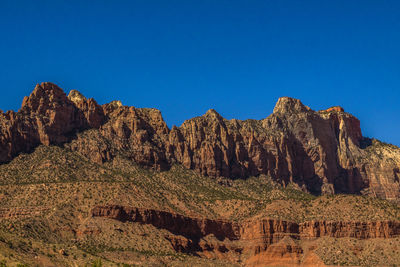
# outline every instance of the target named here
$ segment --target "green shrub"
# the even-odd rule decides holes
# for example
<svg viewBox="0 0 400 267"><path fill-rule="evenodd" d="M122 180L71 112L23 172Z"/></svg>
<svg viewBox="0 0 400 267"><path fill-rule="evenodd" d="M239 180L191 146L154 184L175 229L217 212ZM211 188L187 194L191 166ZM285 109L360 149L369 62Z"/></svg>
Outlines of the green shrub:
<svg viewBox="0 0 400 267"><path fill-rule="evenodd" d="M103 265L101 259L96 259L92 264L91 266L94 267L102 267Z"/></svg>

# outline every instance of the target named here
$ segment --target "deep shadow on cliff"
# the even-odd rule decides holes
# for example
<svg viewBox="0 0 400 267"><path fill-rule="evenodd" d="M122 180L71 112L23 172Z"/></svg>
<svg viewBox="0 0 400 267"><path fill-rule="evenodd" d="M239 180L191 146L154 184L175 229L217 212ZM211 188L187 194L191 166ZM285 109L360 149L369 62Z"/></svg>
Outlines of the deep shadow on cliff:
<svg viewBox="0 0 400 267"><path fill-rule="evenodd" d="M101 106L93 99L88 99L73 89L67 97L62 89L51 83L43 83L37 85L30 96L24 98L21 109L17 112L10 111L0 114L0 162L6 163L22 152L30 152L39 145L59 145L76 152L93 162L102 164L120 156L144 167L160 171L167 170L174 164L180 164L203 175L213 177L244 178L251 176L266 175L282 185L295 184L302 190L316 194L333 194L337 193L366 194L388 199L399 199L400 195L399 174L400 162L400 150L396 147L377 142L370 142L362 136L359 120L339 107L335 107L322 111L313 111L296 99L285 97L279 99L271 115L261 120L225 120L214 110L210 110L202 116L187 120L179 127L168 128L159 110L154 109L127 107L116 101Z"/></svg>

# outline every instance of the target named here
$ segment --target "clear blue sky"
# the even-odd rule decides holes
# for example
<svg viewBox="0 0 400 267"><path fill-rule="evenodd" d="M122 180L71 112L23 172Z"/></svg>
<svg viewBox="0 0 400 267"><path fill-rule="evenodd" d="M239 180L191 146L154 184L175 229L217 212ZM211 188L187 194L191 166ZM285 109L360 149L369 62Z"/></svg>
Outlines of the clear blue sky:
<svg viewBox="0 0 400 267"><path fill-rule="evenodd" d="M77 89L88 97L94 97L101 104L117 99L128 105L159 108L169 125L179 125L186 119L200 115L213 108L226 118L260 119L270 115L278 97L289 96L301 99L307 105L316 110L340 105L360 119L364 135L400 145L400 1L371 0L299 1L274 0L252 1L197 0L87 1L38 0L32 1L0 0L0 78L1 88L0 109L19 109L23 97L31 92L36 83L46 81L54 82L66 90Z"/></svg>

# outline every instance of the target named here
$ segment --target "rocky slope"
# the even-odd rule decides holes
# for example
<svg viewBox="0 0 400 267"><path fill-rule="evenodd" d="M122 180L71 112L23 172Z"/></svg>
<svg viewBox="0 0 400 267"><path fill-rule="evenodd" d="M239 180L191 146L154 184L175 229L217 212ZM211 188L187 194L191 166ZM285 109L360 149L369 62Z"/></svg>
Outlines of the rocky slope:
<svg viewBox="0 0 400 267"><path fill-rule="evenodd" d="M135 266L319 266L329 265L366 266L394 266L400 264L400 241L396 235L400 218L400 206L394 202L367 196L347 195L332 195L316 196L297 190L295 185L282 186L270 177L263 175L244 179L216 178L203 176L178 164L174 165L167 171L152 170L133 163L129 158L118 155L109 161L98 164L67 148L51 145L40 145L31 153L17 155L10 163L0 164L0 262L13 267L25 262L29 266L84 266L100 258L106 267L127 264Z"/></svg>
<svg viewBox="0 0 400 267"><path fill-rule="evenodd" d="M146 166L158 170L168 170L172 164L178 163L203 175L214 177L244 178L264 174L284 185L294 183L304 190L316 194L351 193L362 193L388 199L400 199L400 150L396 147L363 138L358 119L347 113L340 106L317 112L304 105L298 100L286 97L279 99L272 114L263 120L225 120L214 110L210 110L202 116L187 120L180 126L169 129L158 110L123 106L118 100L101 106L94 99L87 99L76 90L72 90L68 96L56 84L44 83L37 85L29 97L24 98L21 109L17 112L10 111L0 114L0 162L8 162L21 152L30 152L40 144L49 145L53 144L60 145L77 152L96 163L103 163L111 160L117 156L122 156L142 166Z"/></svg>
<svg viewBox="0 0 400 267"><path fill-rule="evenodd" d="M296 265L310 260L304 257L304 249L293 240L314 240L321 237L368 239L377 238L393 238L400 237L400 222L396 221L364 222L339 222L314 221L299 223L270 219L265 219L242 222L242 223L186 217L181 215L163 211L127 207L112 205L114 206L95 206L90 213L94 217L103 217L125 222L127 221L153 225L158 228L165 229L176 235L182 237L168 238L175 250L180 252L197 254L212 258L224 258L234 262L242 258L246 258L246 266L266 266L271 264L283 266L290 265ZM210 235L214 236L217 240L208 241L206 237ZM308 267L315 264L307 264Z"/></svg>

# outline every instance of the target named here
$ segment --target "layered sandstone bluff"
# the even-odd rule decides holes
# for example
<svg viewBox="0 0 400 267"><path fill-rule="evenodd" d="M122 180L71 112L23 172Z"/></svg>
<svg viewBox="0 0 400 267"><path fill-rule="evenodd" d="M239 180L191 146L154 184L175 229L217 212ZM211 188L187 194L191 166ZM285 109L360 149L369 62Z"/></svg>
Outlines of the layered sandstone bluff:
<svg viewBox="0 0 400 267"><path fill-rule="evenodd" d="M77 152L94 162L101 164L118 156L124 157L140 165L162 171L177 163L207 176L218 177L242 178L264 174L284 185L291 183L297 184L302 189L315 194L356 193L368 194L388 199L400 199L400 150L396 147L378 143L374 145L369 139L363 138L359 120L339 107L317 112L302 104L299 100L285 97L279 99L272 114L263 120L226 120L214 110L210 110L202 116L185 121L181 126L169 129L158 110L123 106L119 100L100 106L95 100L86 98L78 92L74 90L67 96L62 89L51 83L43 83L37 85L31 95L23 100L22 108L17 112L10 111L0 114L0 163L8 162L21 152L30 152L38 145L60 145Z"/></svg>
<svg viewBox="0 0 400 267"><path fill-rule="evenodd" d="M271 219L260 219L242 222L233 222L222 220L215 220L203 218L193 218L169 212L150 209L138 208L115 205L110 205L106 206L95 206L90 212L93 217L104 217L126 222L137 222L145 224L151 224L155 227L165 229L177 235L181 235L191 239L197 240L211 234L221 240L225 239L234 240L260 240L266 247L271 244L276 243L281 239L286 236L296 239L312 239L327 236L329 237L342 238L348 237L361 239L380 238L394 238L400 236L400 221L394 221L363 222L357 221L344 222L340 221L313 221L298 223L281 220ZM261 247L257 247L255 251L260 251Z"/></svg>
<svg viewBox="0 0 400 267"><path fill-rule="evenodd" d="M234 222L197 218L192 218L169 212L147 209L111 205L107 206L95 206L90 213L94 217L102 217L127 222L132 222L152 225L159 229L166 229L174 235L167 238L175 250L179 252L195 254L203 257L228 259L234 263L245 259L244 266L269 266L268 264L275 266L325 266L313 253L305 253L298 241L303 240L314 240L321 237L369 239L374 238L395 238L400 236L400 222L396 221L362 222L355 221L351 222L333 221L314 221L298 223L272 219L263 219L241 222ZM216 239L207 238L211 236Z"/></svg>

